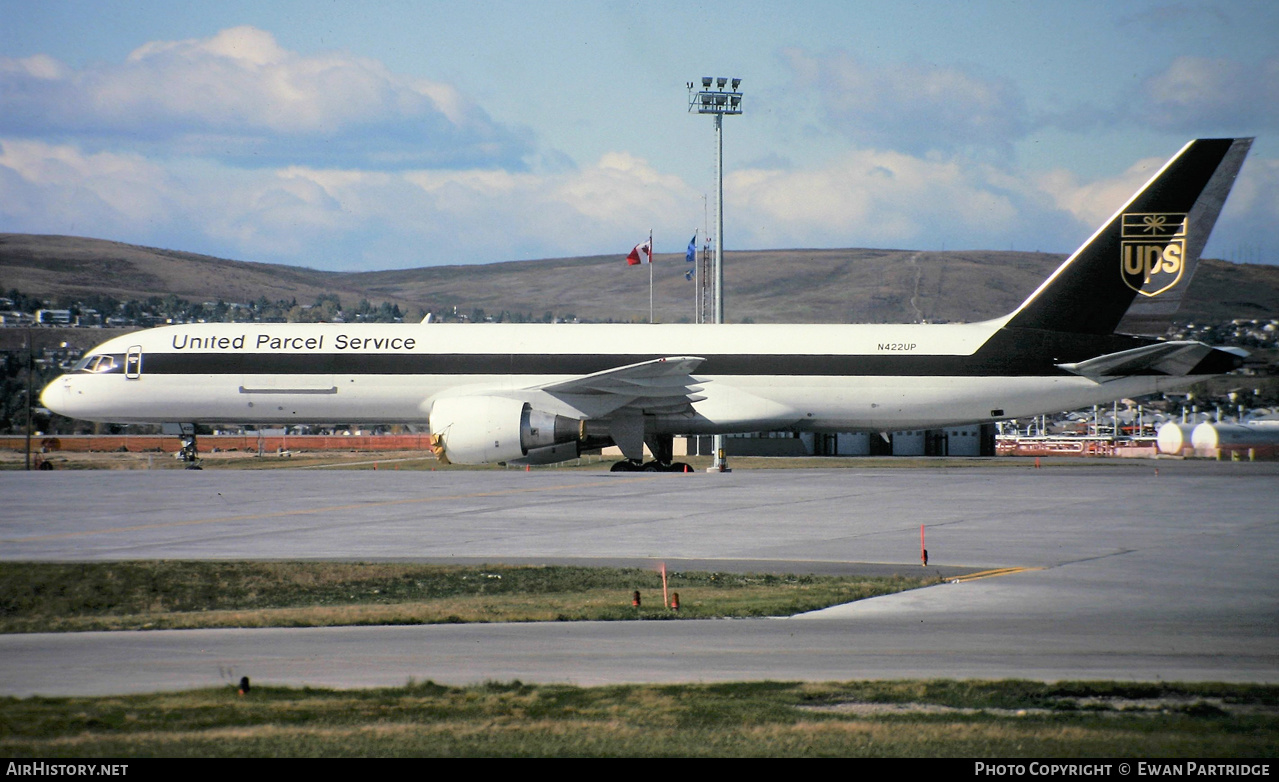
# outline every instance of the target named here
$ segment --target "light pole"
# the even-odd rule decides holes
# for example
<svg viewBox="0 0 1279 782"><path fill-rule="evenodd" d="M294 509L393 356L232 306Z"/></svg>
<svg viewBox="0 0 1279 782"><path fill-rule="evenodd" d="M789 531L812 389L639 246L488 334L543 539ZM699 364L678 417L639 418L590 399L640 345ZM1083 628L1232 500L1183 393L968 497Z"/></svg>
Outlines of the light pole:
<svg viewBox="0 0 1279 782"><path fill-rule="evenodd" d="M713 276L714 324L724 323L723 280L723 131L722 119L726 115L740 115L742 111L742 95L739 89L741 78L711 77L701 77L701 91L695 91L695 82L688 82L689 97L688 112L714 115L717 152L717 216L714 246ZM714 462L709 471L728 472L723 445L723 434L716 434L713 439Z"/></svg>
<svg viewBox="0 0 1279 782"><path fill-rule="evenodd" d="M26 399L26 425L25 438L26 454L25 469L29 472L32 468L32 409L34 404L33 395L34 354L33 337L31 327L27 326L27 333Z"/></svg>

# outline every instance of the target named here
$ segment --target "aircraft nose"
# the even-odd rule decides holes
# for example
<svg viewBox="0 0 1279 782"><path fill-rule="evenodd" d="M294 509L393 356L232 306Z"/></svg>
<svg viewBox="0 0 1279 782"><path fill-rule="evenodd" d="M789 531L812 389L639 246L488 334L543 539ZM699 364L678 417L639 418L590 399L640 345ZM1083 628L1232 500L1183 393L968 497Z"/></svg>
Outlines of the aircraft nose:
<svg viewBox="0 0 1279 782"><path fill-rule="evenodd" d="M41 392L39 397L40 405L54 412L63 414L66 406L64 401L67 393L63 386L63 382L66 376L64 375L57 378L46 386Z"/></svg>

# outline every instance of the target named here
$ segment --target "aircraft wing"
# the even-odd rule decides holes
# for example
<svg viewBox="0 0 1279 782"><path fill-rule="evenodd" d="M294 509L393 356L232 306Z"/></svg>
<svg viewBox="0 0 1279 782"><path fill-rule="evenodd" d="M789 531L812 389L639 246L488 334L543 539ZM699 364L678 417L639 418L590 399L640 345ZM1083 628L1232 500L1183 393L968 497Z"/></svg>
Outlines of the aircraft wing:
<svg viewBox="0 0 1279 782"><path fill-rule="evenodd" d="M706 359L698 357L679 356L662 358L614 368L570 379L542 385L537 388L597 417L618 413L673 415L692 412L691 404L706 398L697 394L702 388L690 374Z"/></svg>
<svg viewBox="0 0 1279 782"><path fill-rule="evenodd" d="M1144 374L1161 374L1175 376L1186 375L1217 349L1198 341L1169 341L1104 355L1074 363L1057 364L1058 367L1072 373L1093 379ZM1238 351L1225 350L1233 355L1238 356Z"/></svg>

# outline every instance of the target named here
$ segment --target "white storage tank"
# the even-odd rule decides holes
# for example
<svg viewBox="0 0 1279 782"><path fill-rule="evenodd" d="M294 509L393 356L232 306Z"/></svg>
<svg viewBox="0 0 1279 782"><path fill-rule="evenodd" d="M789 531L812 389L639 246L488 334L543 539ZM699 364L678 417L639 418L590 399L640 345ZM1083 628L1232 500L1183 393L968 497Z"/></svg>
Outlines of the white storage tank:
<svg viewBox="0 0 1279 782"><path fill-rule="evenodd" d="M1167 422L1157 430L1157 445L1160 452L1166 454L1184 456L1193 455L1194 447L1192 443L1192 433L1195 428L1194 424L1184 424L1173 422Z"/></svg>
<svg viewBox="0 0 1279 782"><path fill-rule="evenodd" d="M1273 456L1279 446L1279 422L1265 421L1247 424L1205 423L1196 426L1191 435L1193 447L1196 455L1214 458L1219 452L1242 452L1251 451L1258 456Z"/></svg>

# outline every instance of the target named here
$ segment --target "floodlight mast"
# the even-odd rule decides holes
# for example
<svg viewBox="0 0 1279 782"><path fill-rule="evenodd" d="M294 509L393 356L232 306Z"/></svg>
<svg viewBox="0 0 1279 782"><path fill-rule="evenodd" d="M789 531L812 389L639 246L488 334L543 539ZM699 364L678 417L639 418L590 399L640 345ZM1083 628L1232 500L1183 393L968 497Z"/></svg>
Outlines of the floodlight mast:
<svg viewBox="0 0 1279 782"><path fill-rule="evenodd" d="M716 233L714 243L714 323L724 323L722 250L723 246L723 138L722 119L724 115L740 115L742 95L739 90L741 78L731 78L731 91L724 90L730 79L723 77L702 77L703 90L693 93L693 83L689 82L689 112L714 115L717 152L717 166ZM710 89L713 82L717 85L718 89Z"/></svg>
<svg viewBox="0 0 1279 782"><path fill-rule="evenodd" d="M716 135L717 161L716 233L714 243L713 277L714 323L720 324L724 323L723 277L723 131L722 120L724 115L740 115L742 111L742 95L739 88L742 79L735 77L731 79L724 77L701 77L702 90L694 92L694 83L689 81L689 112L714 115L714 123ZM728 472L723 447L723 434L714 436L714 463L710 471ZM713 81L717 89L710 88Z"/></svg>

